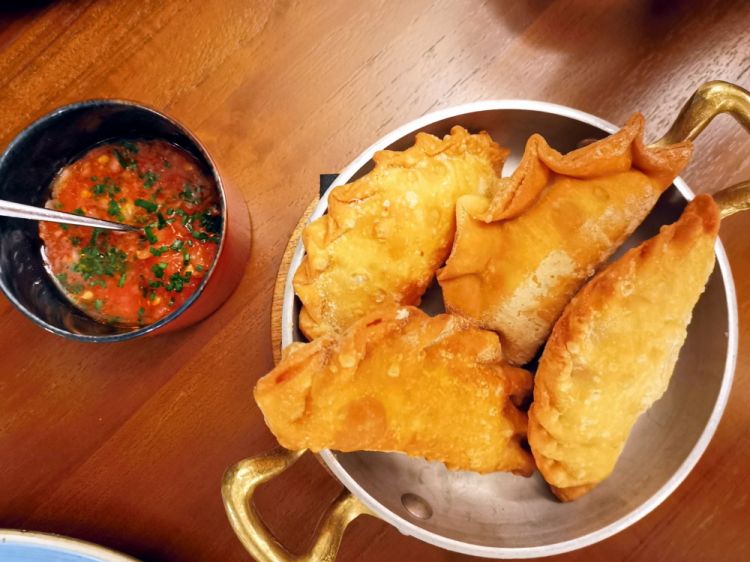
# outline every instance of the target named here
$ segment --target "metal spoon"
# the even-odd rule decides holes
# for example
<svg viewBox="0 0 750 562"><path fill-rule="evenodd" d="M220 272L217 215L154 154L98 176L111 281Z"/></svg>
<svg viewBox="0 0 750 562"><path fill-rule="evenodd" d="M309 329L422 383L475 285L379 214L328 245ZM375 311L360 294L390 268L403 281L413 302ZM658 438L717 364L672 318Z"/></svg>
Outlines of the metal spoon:
<svg viewBox="0 0 750 562"><path fill-rule="evenodd" d="M0 216L34 220L93 227L115 231L128 232L140 232L142 229L140 227L89 217L27 205L20 204L4 200L0 200Z"/></svg>

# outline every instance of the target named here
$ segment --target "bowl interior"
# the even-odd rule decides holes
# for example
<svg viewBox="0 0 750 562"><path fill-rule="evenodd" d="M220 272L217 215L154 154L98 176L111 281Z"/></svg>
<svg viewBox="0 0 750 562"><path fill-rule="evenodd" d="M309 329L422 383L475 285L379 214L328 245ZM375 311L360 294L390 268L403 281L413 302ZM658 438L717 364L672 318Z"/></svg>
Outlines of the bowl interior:
<svg viewBox="0 0 750 562"><path fill-rule="evenodd" d="M694 312L687 339L669 387L664 396L639 419L611 478L577 502L563 504L554 499L538 472L530 479L502 473L487 475L449 471L442 465L397 454L365 452L349 453L322 452L322 458L343 483L381 516L405 532L446 548L488 556L521 557L565 551L584 546L617 532L655 507L684 478L701 453L719 418L731 377L728 358L733 356L729 335L734 329L728 297L734 299L724 254L717 243L719 261ZM581 139L604 136L606 124L598 126L543 110L517 109L491 109L449 117L417 129L440 135L446 134L452 125L460 124L473 131L487 130L499 144L511 149L511 157L503 173L508 174L516 166L531 133L542 133L557 150L571 151ZM674 185L662 197L651 214L617 255L657 233L660 226L675 221L686 204L685 196ZM287 290L286 300L294 304L290 318L282 328L286 340L305 341L296 326L300 302ZM403 495L416 494L431 506L432 516L427 520L417 518L404 506ZM443 309L438 287L433 286L426 296L422 307L432 314ZM335 185L363 175L372 166L368 163L358 170L347 170ZM387 148L404 149L413 142L414 130L391 143ZM292 274L301 261L300 248L290 266ZM313 215L313 219L325 211L325 198ZM675 182L686 193L690 193L681 179Z"/></svg>
<svg viewBox="0 0 750 562"><path fill-rule="evenodd" d="M0 199L42 207L49 198L52 180L61 168L75 160L92 147L105 141L121 139L162 139L180 146L194 156L207 174L219 183L203 150L180 126L157 112L131 103L112 100L97 100L64 107L41 118L19 134L0 158ZM0 286L19 309L42 326L63 335L96 341L121 339L153 330L156 324L145 327L112 326L96 322L70 303L54 283L45 269L41 253L42 243L38 233L38 222L0 217ZM164 319L155 324L165 323Z"/></svg>

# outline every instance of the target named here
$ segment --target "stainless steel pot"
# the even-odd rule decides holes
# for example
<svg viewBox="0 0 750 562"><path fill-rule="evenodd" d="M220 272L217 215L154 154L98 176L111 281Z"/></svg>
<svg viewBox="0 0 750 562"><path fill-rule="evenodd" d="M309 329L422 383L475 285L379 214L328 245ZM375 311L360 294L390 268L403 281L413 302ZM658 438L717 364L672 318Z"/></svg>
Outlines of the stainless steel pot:
<svg viewBox="0 0 750 562"><path fill-rule="evenodd" d="M694 313L687 340L667 392L637 423L612 476L580 500L564 504L556 501L539 475L526 479L503 473L486 475L448 471L442 464L423 461L400 454L322 451L318 457L346 488L328 512L313 550L301 559L333 560L346 524L362 513L382 518L403 533L448 550L491 558L527 558L561 553L585 547L625 529L654 509L682 482L703 453L721 418L731 387L737 352L738 328L736 298L729 264L721 242L716 243L717 265ZM312 212L310 221L326 213L329 190L358 178L369 170L373 153L382 149L401 150L412 144L416 132L423 131L438 135L446 134L454 123L471 130L487 130L498 143L512 150L506 173L516 165L529 135L540 132L558 151L573 150L582 139L599 138L616 130L616 126L595 116L563 106L524 100L502 100L473 103L436 112L404 125L376 142L346 167ZM250 501L255 487L284 470L303 453L281 450L240 462L226 473L222 489L229 519L248 551L260 561L297 560L278 545L264 526ZM750 93L720 81L699 87L661 143L694 138L715 115L728 110L750 127ZM628 248L654 235L662 224L674 222L693 193L679 177L624 247ZM301 243L297 243L285 279L281 317L281 347L304 340L297 327L299 305L290 282L305 253ZM747 184L722 196L726 215L746 204ZM441 306L438 290L427 293L422 306L433 312Z"/></svg>

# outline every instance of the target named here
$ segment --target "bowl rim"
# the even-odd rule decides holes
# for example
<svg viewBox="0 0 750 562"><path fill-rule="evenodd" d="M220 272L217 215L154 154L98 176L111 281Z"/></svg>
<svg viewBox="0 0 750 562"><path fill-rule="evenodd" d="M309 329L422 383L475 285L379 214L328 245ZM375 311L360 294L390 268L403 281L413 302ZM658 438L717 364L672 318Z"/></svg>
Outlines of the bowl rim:
<svg viewBox="0 0 750 562"><path fill-rule="evenodd" d="M725 291L727 306L727 353L721 385L712 412L702 432L691 451L673 475L647 500L619 519L599 529L572 539L531 547L494 547L451 539L418 526L387 508L368 493L344 468L331 450L324 450L318 453L336 478L377 516L395 527L401 532L443 549L480 557L516 559L555 555L580 549L608 538L637 522L661 504L679 485L695 466L707 447L717 428L727 403L732 384L738 351L738 316L735 290L730 265L721 241L717 238L715 252ZM564 117L590 125L610 134L619 129L616 125L589 113L562 105L533 100L511 99L499 99L474 102L450 107L430 113L404 124L377 140L345 167L323 195L308 220L313 221L326 213L328 197L332 189L345 183L372 159L373 154L405 136L438 121L470 113L494 110L516 110L542 112ZM292 257L285 284L282 311L282 349L294 341L294 302L293 277L303 258L304 250L301 238ZM695 195L681 177L676 177L673 184L685 199L691 200Z"/></svg>
<svg viewBox="0 0 750 562"><path fill-rule="evenodd" d="M0 168L11 153L24 138L38 127L51 119L57 118L71 111L105 106L122 107L133 107L147 112L171 124L194 144L208 165L211 174L219 192L222 217L222 229L216 255L204 278L193 293L182 305L159 320L147 325L131 331L113 334L95 335L82 334L59 328L45 321L26 308L15 296L0 276L0 289L13 306L33 322L47 331L72 340L93 343L111 343L125 341L155 332L179 317L198 299L205 289L215 270L225 246L228 214L226 192L215 161L201 141L180 121L154 108L139 102L118 98L92 98L61 106L37 118L16 134L0 155Z"/></svg>

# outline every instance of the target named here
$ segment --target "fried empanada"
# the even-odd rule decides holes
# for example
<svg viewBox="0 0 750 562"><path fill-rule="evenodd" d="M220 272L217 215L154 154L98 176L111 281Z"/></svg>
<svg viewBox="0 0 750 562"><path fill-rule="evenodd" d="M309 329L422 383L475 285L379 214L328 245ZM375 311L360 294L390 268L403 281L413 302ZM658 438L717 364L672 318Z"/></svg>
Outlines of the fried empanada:
<svg viewBox="0 0 750 562"><path fill-rule="evenodd" d="M585 282L646 217L663 191L688 162L692 149L689 142L661 148L645 147L642 142L644 118L636 113L619 132L585 147L563 155L552 149L540 135L530 136L520 165L510 178L503 179L493 198L471 195L460 198L457 205L457 229L454 247L445 267L438 274L447 310L475 320L483 327L499 332L505 357L512 363L522 366L533 358L565 306Z"/></svg>
<svg viewBox="0 0 750 562"><path fill-rule="evenodd" d="M497 334L471 326L465 319L445 314L431 318L415 307L386 307L360 319L341 335L325 335L308 344L301 344L286 355L275 369L258 381L254 395L268 426L284 448L318 450L328 448L344 451L363 450L397 452L445 463L448 468L480 472L509 471L528 476L534 468L532 456L522 445L527 426L527 416L518 406L530 397L532 382L530 372L504 364Z"/></svg>
<svg viewBox="0 0 750 562"><path fill-rule="evenodd" d="M306 255L294 278L294 288L303 305L299 320L300 330L311 340L327 333L337 333L378 306L389 303L416 305L452 247L455 229L455 203L459 196L470 194L486 194L496 185L507 151L499 147L486 133L471 134L458 125L443 139L424 133L417 134L415 145L402 152L380 151L373 156L375 166L368 174L353 182L334 189L329 196L327 214L309 224L302 233Z"/></svg>
<svg viewBox="0 0 750 562"><path fill-rule="evenodd" d="M572 300L555 326L543 353L535 379L534 400L529 413L529 440L538 468L558 498L566 501L578 498L610 475L634 424L640 415L662 396L668 385L694 308L714 266L714 246L719 226L719 210L710 196L700 195L691 202L677 222L662 228L658 235L626 253L594 277Z"/></svg>

